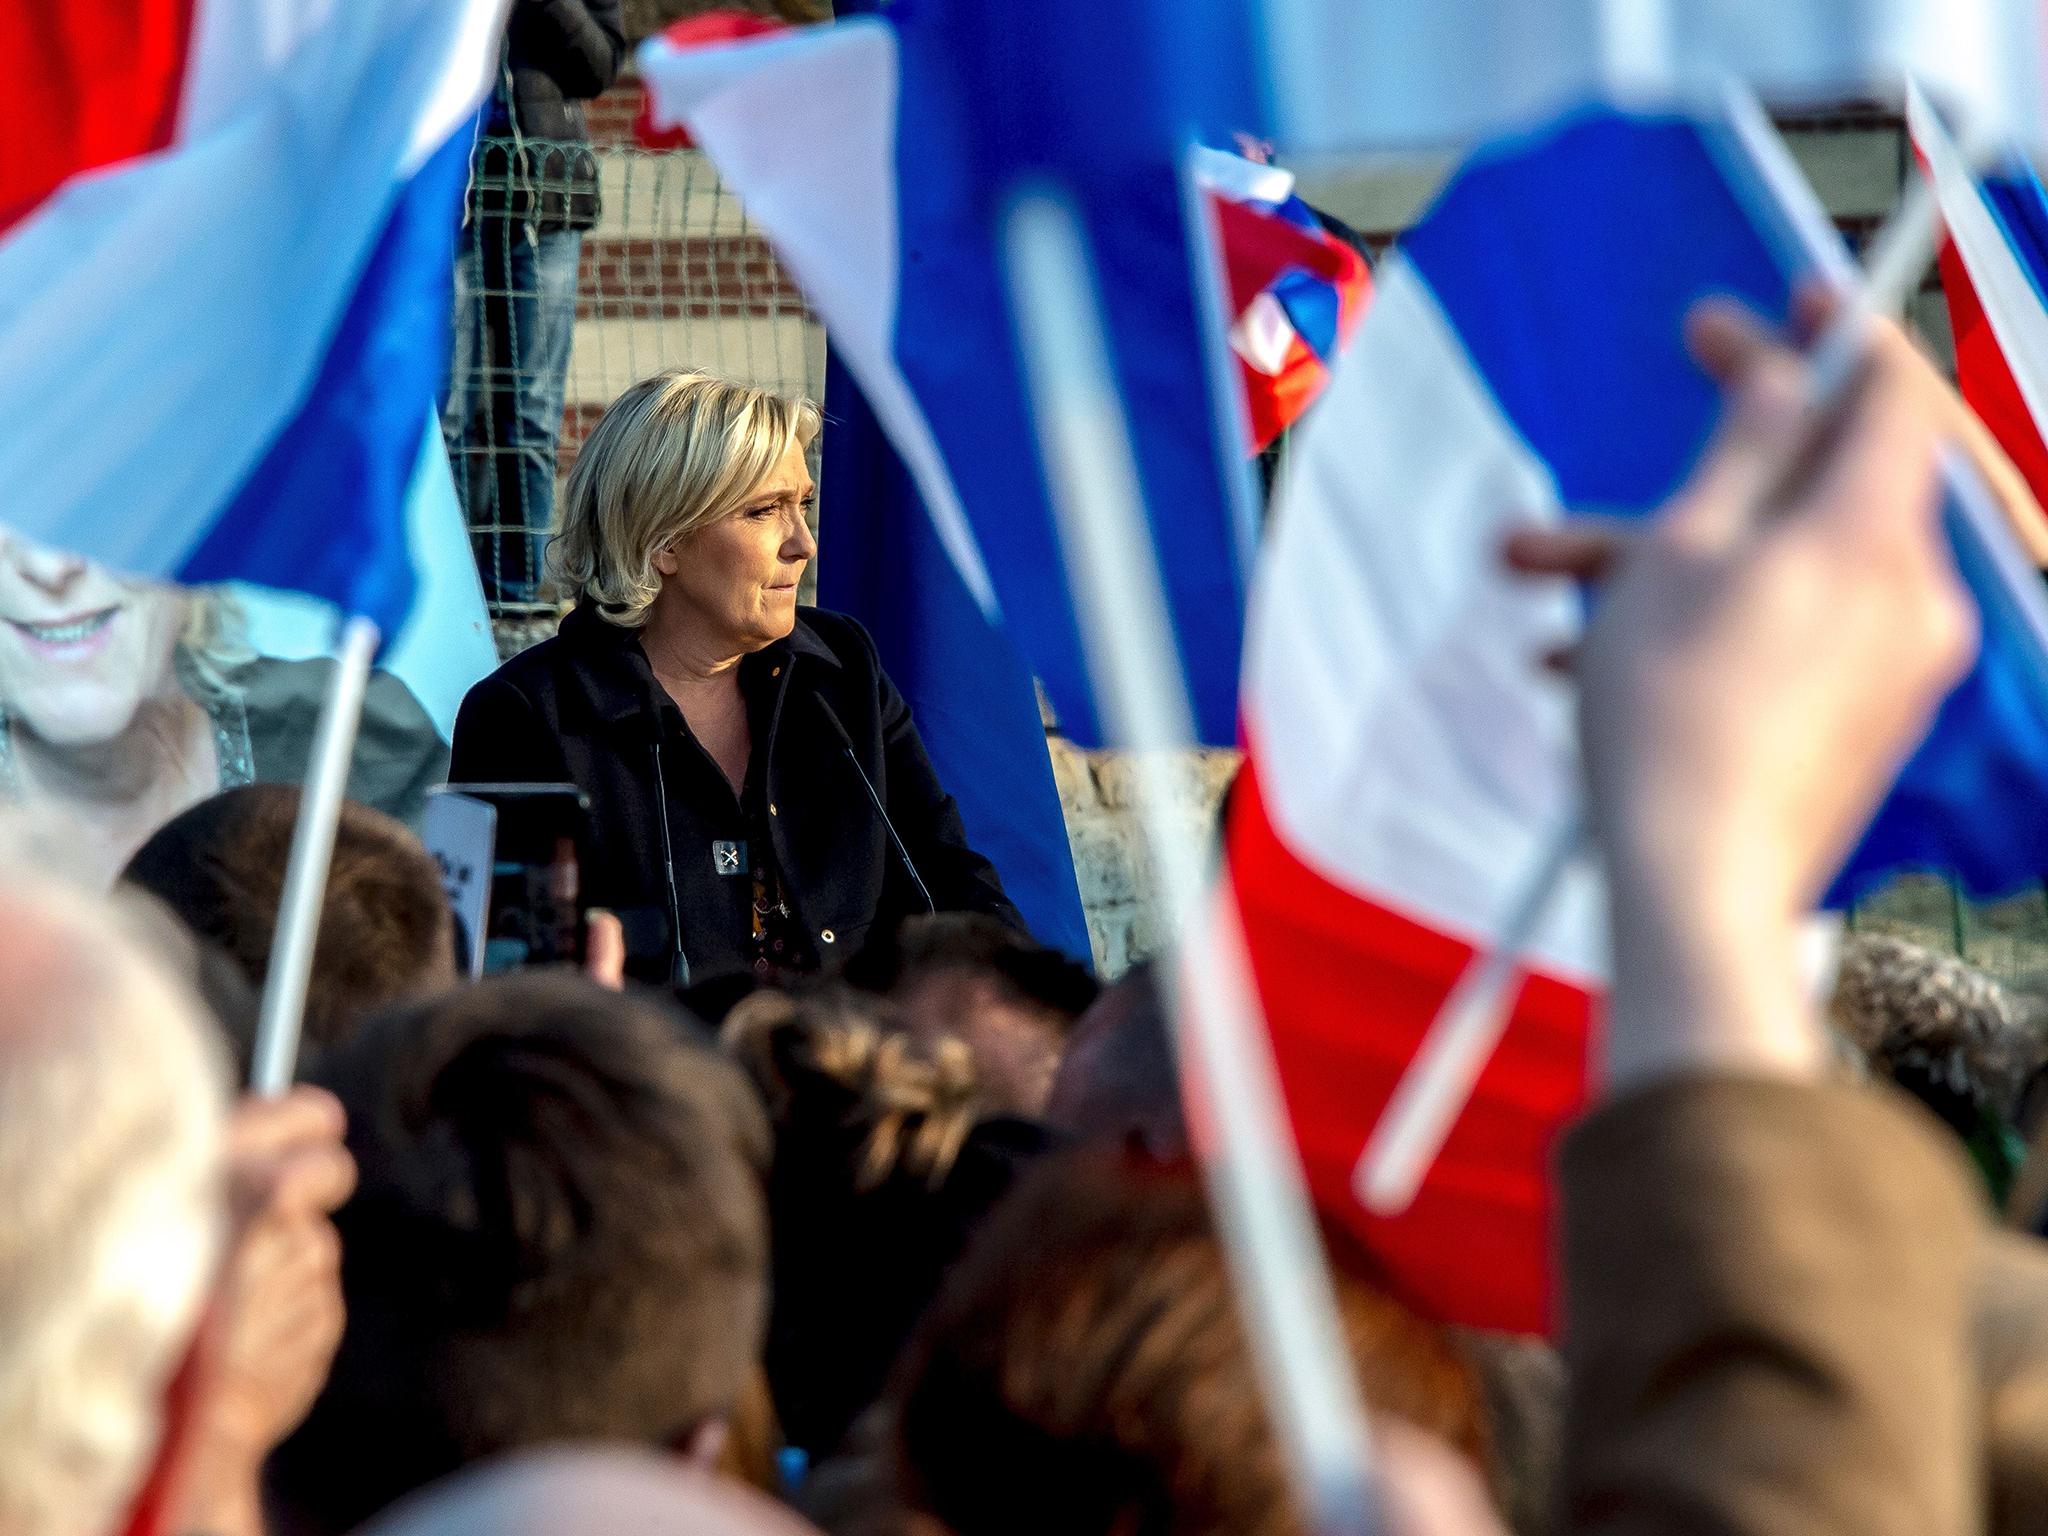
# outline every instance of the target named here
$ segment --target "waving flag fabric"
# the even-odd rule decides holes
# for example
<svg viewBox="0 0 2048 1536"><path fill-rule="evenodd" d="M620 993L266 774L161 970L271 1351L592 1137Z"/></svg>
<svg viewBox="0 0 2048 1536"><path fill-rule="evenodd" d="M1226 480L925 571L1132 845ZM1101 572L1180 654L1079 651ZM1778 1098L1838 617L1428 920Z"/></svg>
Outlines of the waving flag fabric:
<svg viewBox="0 0 2048 1536"><path fill-rule="evenodd" d="M1351 1190L1367 1137L1456 977L1491 934L1566 815L1576 781L1571 701L1536 659L1577 632L1580 607L1569 595L1508 580L1498 569L1499 542L1513 524L1580 511L1646 515L1682 484L1716 423L1718 393L1682 352L1681 317L1700 297L1733 294L1770 318L1786 317L1794 280L1815 268L1810 235L1736 129L1718 122L1592 110L1475 155L1378 271L1372 307L1302 437L1252 603L1244 694L1248 764L1229 830L1233 875L1294 1121L1319 1199L1349 1218L1411 1296L1455 1321L1534 1329L1549 1323L1550 1145L1584 1096L1588 1021L1605 973L1595 877L1574 868L1540 929L1506 1035L1412 1210L1398 1221L1369 1218ZM2042 708L2040 659L1997 579L1974 557L1963 564L1985 616L1984 654L1951 697L1843 876L1842 893L1915 863L1955 870L1979 891L2007 888L2048 870L2048 711Z"/></svg>
<svg viewBox="0 0 2048 1536"><path fill-rule="evenodd" d="M1959 390L2025 478L2037 500L2048 506L2048 448L2039 425L2048 409L2048 196L2029 164L2017 156L2007 157L1992 173L1976 181L1929 104L1916 94L1909 103L1909 127L1919 156L1936 189L1948 235L1940 251L1940 272L1950 314Z"/></svg>
<svg viewBox="0 0 2048 1536"><path fill-rule="evenodd" d="M1383 146L1460 144L1518 127L1590 98L1662 105L1716 102L1729 81L1744 82L1773 102L1828 104L1881 87L1896 92L1910 75L1987 126L2039 138L2048 70L2036 0L1640 0L1608 6L1571 0L1262 0L1254 7L1260 45L1242 54L1274 106L1270 130L1284 150L1344 151Z"/></svg>
<svg viewBox="0 0 2048 1536"><path fill-rule="evenodd" d="M835 357L828 368L822 483L829 488L819 571L819 602L857 617L868 627L884 665L907 699L938 776L954 797L971 844L995 864L1009 896L1039 941L1086 961L1092 949L1032 676L1007 636L974 602L940 544L915 486L843 365Z"/></svg>
<svg viewBox="0 0 2048 1536"><path fill-rule="evenodd" d="M1264 449L1299 418L1326 383L1339 346L1353 333L1366 304L1371 280L1363 256L1328 232L1295 190L1291 172L1213 150L1201 150L1194 165L1197 182L1207 193L1216 219L1230 300L1230 344L1240 363L1252 448Z"/></svg>
<svg viewBox="0 0 2048 1536"><path fill-rule="evenodd" d="M449 338L449 278L473 117L498 51L499 0L0 0L0 56L27 62L26 86L0 108L9 154L0 178L0 483L9 487L5 522L30 539L131 573L193 583L236 580L308 593L400 630L417 587L404 516Z"/></svg>
<svg viewBox="0 0 2048 1536"><path fill-rule="evenodd" d="M1041 8L1022 36L1018 11L990 0L899 0L883 14L707 50L650 39L638 59L653 100L652 130L686 123L794 273L909 471L962 586L991 622L1000 622L1047 692L1064 729L1085 744L1102 739L1028 406L1022 360L1005 301L998 226L1011 198L1036 179L1058 183L1082 210L1171 616L1202 740L1233 741L1250 505L1243 440L1212 404L1211 371L1224 357L1206 338L1222 329L1198 284L1207 240L1179 170L1182 141L1129 103L1153 98L1118 76L1151 56L1135 10L1093 7L1088 48L1038 44L1061 30Z"/></svg>

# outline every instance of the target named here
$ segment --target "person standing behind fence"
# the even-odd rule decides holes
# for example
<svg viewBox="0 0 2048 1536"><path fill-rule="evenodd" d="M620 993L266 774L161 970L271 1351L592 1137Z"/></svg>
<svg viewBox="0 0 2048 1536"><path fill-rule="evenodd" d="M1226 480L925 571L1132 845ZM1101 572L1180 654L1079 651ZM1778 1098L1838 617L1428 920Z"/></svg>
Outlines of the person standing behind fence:
<svg viewBox="0 0 2048 1536"><path fill-rule="evenodd" d="M463 494L485 591L494 611L539 602L543 549L552 514L557 450L574 325L582 234L599 223L599 165L590 148L581 101L601 94L616 79L627 49L617 0L514 0L496 82L476 146L455 273L455 337L441 421Z"/></svg>

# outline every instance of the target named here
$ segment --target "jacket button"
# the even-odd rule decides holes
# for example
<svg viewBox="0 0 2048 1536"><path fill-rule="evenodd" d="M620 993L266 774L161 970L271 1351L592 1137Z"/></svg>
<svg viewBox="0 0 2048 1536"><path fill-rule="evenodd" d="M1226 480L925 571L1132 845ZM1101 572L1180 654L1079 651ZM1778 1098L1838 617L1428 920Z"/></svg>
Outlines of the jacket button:
<svg viewBox="0 0 2048 1536"><path fill-rule="evenodd" d="M836 935L833 930L828 928L821 931L820 938L822 942L829 945L835 942Z"/></svg>
<svg viewBox="0 0 2048 1536"><path fill-rule="evenodd" d="M779 665L771 669L771 678L778 678L782 669Z"/></svg>
<svg viewBox="0 0 2048 1536"><path fill-rule="evenodd" d="M779 812L776 805L771 802L768 807L768 811L771 816L778 816Z"/></svg>

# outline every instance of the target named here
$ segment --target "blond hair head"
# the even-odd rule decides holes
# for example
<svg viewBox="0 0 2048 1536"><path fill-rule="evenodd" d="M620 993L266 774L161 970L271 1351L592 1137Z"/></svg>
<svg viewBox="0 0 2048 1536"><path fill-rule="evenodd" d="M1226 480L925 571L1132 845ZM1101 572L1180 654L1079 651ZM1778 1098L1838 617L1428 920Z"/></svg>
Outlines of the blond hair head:
<svg viewBox="0 0 2048 1536"><path fill-rule="evenodd" d="M573 599L594 604L604 619L629 628L642 625L662 583L654 557L686 534L735 513L776 467L792 442L808 448L820 429L821 415L813 402L692 370L668 370L634 384L613 402L583 445L569 477L548 559L552 573Z"/></svg>
<svg viewBox="0 0 2048 1536"><path fill-rule="evenodd" d="M9 875L0 879L0 974L11 1003L0 1023L0 1313L0 1530L15 1536L95 1536L117 1527L160 1446L165 1388L193 1338L218 1259L224 1217L223 1158L227 1068L210 1020L160 944L163 930L128 905Z"/></svg>

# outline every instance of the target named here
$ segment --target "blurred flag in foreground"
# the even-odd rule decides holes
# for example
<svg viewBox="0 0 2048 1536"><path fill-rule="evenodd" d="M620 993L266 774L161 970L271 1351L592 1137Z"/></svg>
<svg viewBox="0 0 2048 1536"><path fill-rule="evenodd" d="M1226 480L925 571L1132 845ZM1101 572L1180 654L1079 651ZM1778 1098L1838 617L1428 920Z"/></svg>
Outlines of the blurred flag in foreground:
<svg viewBox="0 0 2048 1536"><path fill-rule="evenodd" d="M1102 739L1005 295L999 228L1009 197L1038 177L1059 184L1081 208L1107 318L1108 339L1199 735L1213 744L1234 740L1248 527L1228 494L1234 476L1249 489L1241 429L1212 404L1211 369L1222 367L1220 296L1201 292L1206 234L1177 166L1178 152L1117 117L1118 103L1143 96L1117 75L1134 61L1116 46L1118 29L1138 27L1135 14L1109 7L1089 48L1019 48L1019 13L986 0L898 0L886 13L708 49L652 38L637 57L652 100L651 131L687 124L800 283L914 481L944 551L976 607L1009 634L1070 735L1087 744ZM1062 104L1080 91L1103 112L1071 113ZM1088 77L1048 83L1045 69Z"/></svg>
<svg viewBox="0 0 2048 1536"><path fill-rule="evenodd" d="M1265 129L1287 153L1463 144L1537 120L1587 99L1714 108L1731 81L1754 90L1772 104L1826 106L1874 89L1896 90L1910 75L1984 129L2041 139L2048 78L2041 9L2034 0L1641 0L1611 6L1564 0L1253 0L1260 46L1237 56L1259 75L1274 116Z"/></svg>
<svg viewBox="0 0 2048 1536"><path fill-rule="evenodd" d="M402 514L448 349L452 254L474 115L496 56L500 0L66 0L0 0L0 56L25 63L30 89L0 109L8 160L0 184L0 483L9 488L5 520L26 539L131 573L192 583L235 580L311 593L396 633L410 609L416 583Z"/></svg>
<svg viewBox="0 0 2048 1536"><path fill-rule="evenodd" d="M845 367L835 358L828 367L822 484L829 486L818 601L863 621L891 678L904 693L939 777L953 795L972 845L995 864L1009 896L1039 941L1085 960L1092 952L1066 827L1032 677L1007 635L975 603L940 543L917 489Z"/></svg>
<svg viewBox="0 0 2048 1536"><path fill-rule="evenodd" d="M1198 150L1194 173L1215 214L1230 303L1229 343L1239 362L1252 448L1261 451L1298 420L1326 384L1338 350L1354 332L1368 300L1371 279L1363 255L1325 229L1313 210L1295 193L1292 172L1212 149Z"/></svg>
<svg viewBox="0 0 2048 1536"><path fill-rule="evenodd" d="M2036 499L2048 505L2048 450L2040 424L2048 414L2048 195L2029 164L2017 155L2008 156L1990 173L1976 180L1928 102L1916 94L1909 102L1909 127L1919 159L1935 188L1947 234L1940 252L1940 271L1950 317L1959 390L2025 478Z"/></svg>
<svg viewBox="0 0 2048 1536"><path fill-rule="evenodd" d="M788 32L789 24L778 19L748 11L714 10L676 20L661 33L664 45L671 50L684 51ZM685 123L668 122L660 128L655 127L656 99L652 93L644 95L634 125L635 136L644 148L655 150L696 147ZM834 7L836 15L867 14L879 9L880 0L846 0Z"/></svg>
<svg viewBox="0 0 2048 1536"><path fill-rule="evenodd" d="M376 620L387 645L370 687L349 792L403 816L417 813L425 788L442 775L455 702L496 658L433 410L449 342L452 256L474 114L496 55L500 0L0 0L0 55L19 65L0 110L0 480L0 797L65 814L63 754L100 757L153 747L140 701L184 695L204 729L135 766L161 814L234 783L301 776L330 667L335 607ZM86 857L111 868L148 826L130 826Z"/></svg>
<svg viewBox="0 0 2048 1536"><path fill-rule="evenodd" d="M1538 932L1509 1027L1411 1210L1393 1221L1370 1217L1352 1191L1365 1142L1455 979L1492 934L1565 816L1577 783L1571 697L1537 662L1576 633L1581 612L1571 594L1512 581L1499 570L1499 543L1512 525L1577 512L1647 515L1683 482L1717 421L1718 394L1682 351L1681 317L1701 297L1730 294L1781 322L1818 249L1765 144L1732 123L1591 110L1476 153L1378 271L1372 307L1302 435L1252 603L1244 696L1248 764L1229 829L1232 873L1291 1111L1317 1197L1347 1218L1409 1294L1441 1315L1474 1324L1534 1330L1550 1323L1551 1142L1584 1097L1588 1019L1606 973L1596 878L1583 866L1571 871ZM1914 865L1954 870L1979 892L2007 889L2048 869L2048 711L2041 708L2041 659L1996 575L1970 557L1962 565L1984 613L1984 653L1945 706L1844 874L1841 893Z"/></svg>

